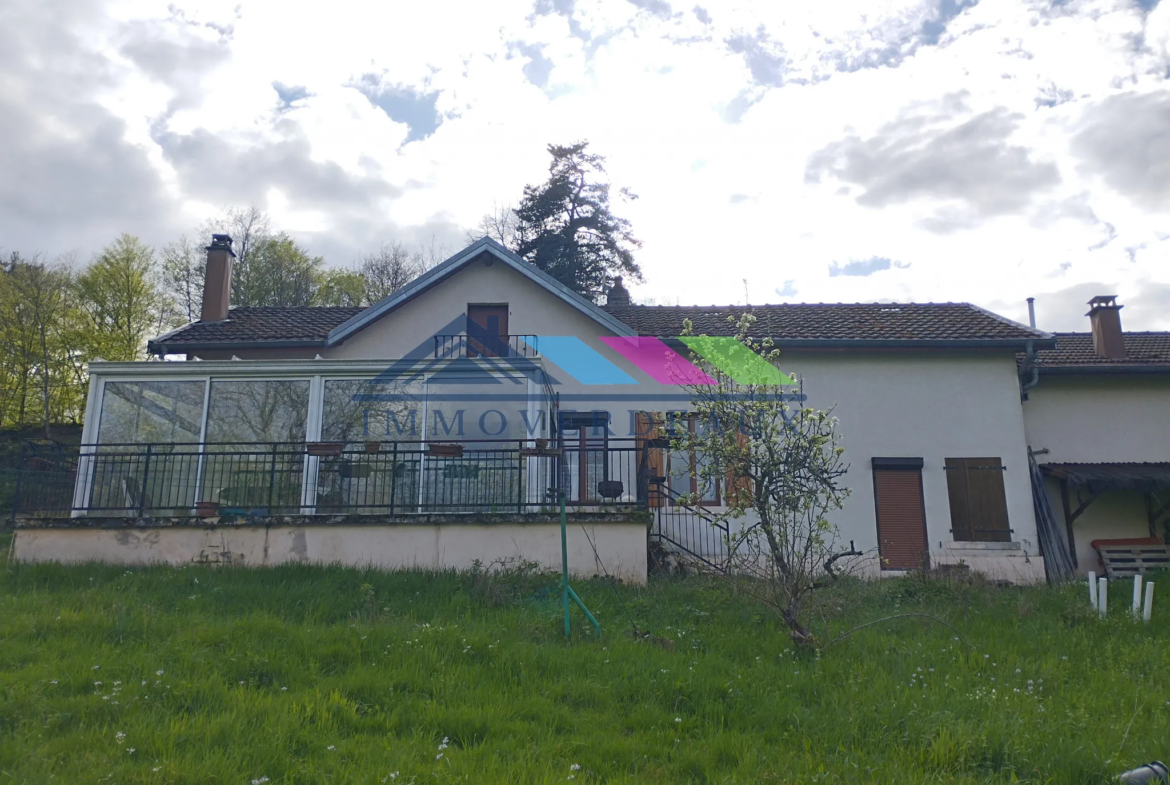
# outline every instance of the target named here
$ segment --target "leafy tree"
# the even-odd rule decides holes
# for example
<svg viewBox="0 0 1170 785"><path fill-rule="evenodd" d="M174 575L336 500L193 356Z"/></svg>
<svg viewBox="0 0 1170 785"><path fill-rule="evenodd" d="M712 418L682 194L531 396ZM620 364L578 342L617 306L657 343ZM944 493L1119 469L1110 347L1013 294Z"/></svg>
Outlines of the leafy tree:
<svg viewBox="0 0 1170 785"><path fill-rule="evenodd" d="M286 233L282 232L252 241L246 257L237 254L232 283L232 305L240 307L273 306L306 306L314 304L324 261L321 257L313 257Z"/></svg>
<svg viewBox="0 0 1170 785"><path fill-rule="evenodd" d="M89 267L77 279L78 304L85 322L85 328L79 338L89 358L99 357L114 361L142 360L147 339L161 330L167 313L167 303L157 284L153 250L132 235L124 234L100 252Z"/></svg>
<svg viewBox="0 0 1170 785"><path fill-rule="evenodd" d="M692 462L691 474L705 484L723 484L726 508L711 515L716 522L736 522L730 545L730 574L746 594L754 596L776 612L798 645L818 645L804 618L805 600L811 592L834 579L839 559L862 555L841 549L838 528L827 519L830 513L841 508L850 491L841 482L847 470L833 412L792 404L790 394L794 381L775 369L780 356L769 338L759 341L750 337L755 318L746 313L737 323L737 339L695 337L689 319L683 328L683 342L706 341L702 355L719 360L713 364L695 354L692 359L714 380L715 384L686 384L699 428L672 428L672 449L703 457ZM737 375L747 383L736 381L723 368L744 369Z"/></svg>
<svg viewBox="0 0 1170 785"><path fill-rule="evenodd" d="M604 174L604 157L587 152L588 142L580 142L567 146L549 145L548 150L552 158L546 183L526 186L519 206L516 210L515 252L583 296L598 301L618 274L641 281L641 270L634 260L634 250L642 245L633 235L629 221L615 216L610 209L610 184L597 179ZM619 194L626 200L634 200L636 196L623 187Z"/></svg>
<svg viewBox="0 0 1170 785"><path fill-rule="evenodd" d="M339 269L324 270L318 277L314 299L314 304L320 306L359 306L367 304L366 281L362 275L351 270Z"/></svg>
<svg viewBox="0 0 1170 785"><path fill-rule="evenodd" d="M405 244L396 241L382 244L377 251L360 256L358 260L358 272L363 280L365 303L370 304L378 302L404 286L419 275L423 269L421 254L417 251L412 252Z"/></svg>

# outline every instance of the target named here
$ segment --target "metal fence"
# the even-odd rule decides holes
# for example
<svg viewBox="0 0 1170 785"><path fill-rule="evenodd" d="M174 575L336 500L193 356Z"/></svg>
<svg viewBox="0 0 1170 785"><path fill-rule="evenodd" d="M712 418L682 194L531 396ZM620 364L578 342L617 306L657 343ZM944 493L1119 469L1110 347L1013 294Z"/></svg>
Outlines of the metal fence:
<svg viewBox="0 0 1170 785"><path fill-rule="evenodd" d="M406 442L235 444L121 444L81 445L80 453L49 460L43 456L27 456L13 481L13 516L66 516L74 514L168 517L199 515L370 514L391 516L433 512L522 512L557 508L561 492L570 506L647 505L646 458L634 440L575 440L562 446L547 440L435 442Z"/></svg>

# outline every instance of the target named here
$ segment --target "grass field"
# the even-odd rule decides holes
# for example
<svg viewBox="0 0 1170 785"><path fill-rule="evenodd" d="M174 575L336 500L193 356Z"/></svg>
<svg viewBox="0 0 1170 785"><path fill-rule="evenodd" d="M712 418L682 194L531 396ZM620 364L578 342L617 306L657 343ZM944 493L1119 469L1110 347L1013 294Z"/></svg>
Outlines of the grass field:
<svg viewBox="0 0 1170 785"><path fill-rule="evenodd" d="M289 567L263 570L71 567L4 564L0 572L0 783L243 783L814 782L1100 782L1133 764L1170 756L1170 627L1163 612L1148 626L1127 619L1128 583L1113 587L1111 619L1090 615L1081 585L1062 590L999 588L912 579L845 585L820 598L826 610L841 611L831 630L896 613L925 611L953 623L974 651L941 625L905 619L873 625L815 656L796 653L766 613L714 580L664 579L638 590L589 581L576 586L603 624L603 639L592 640L578 615L572 644L564 641L556 579ZM623 603L641 626L675 642L672 650L630 638Z"/></svg>

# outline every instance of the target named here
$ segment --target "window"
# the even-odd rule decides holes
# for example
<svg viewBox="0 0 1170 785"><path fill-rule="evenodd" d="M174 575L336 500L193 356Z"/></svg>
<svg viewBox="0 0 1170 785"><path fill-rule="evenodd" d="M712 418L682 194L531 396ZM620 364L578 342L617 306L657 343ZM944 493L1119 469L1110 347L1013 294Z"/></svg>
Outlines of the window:
<svg viewBox="0 0 1170 785"><path fill-rule="evenodd" d="M308 407L309 382L305 380L286 381L281 380L233 381L213 380L211 384L206 440L209 444L216 443L250 444L284 442L304 442Z"/></svg>
<svg viewBox="0 0 1170 785"><path fill-rule="evenodd" d="M195 481L199 465L199 448L193 444L200 441L206 381L145 381L141 382L107 382L104 386L97 436L98 456L89 464L91 472L86 503L94 509L117 510L135 510L147 507L183 510L192 506L195 500ZM138 445L151 444L149 459L141 447L120 447L115 445Z"/></svg>
<svg viewBox="0 0 1170 785"><path fill-rule="evenodd" d="M97 441L101 444L190 443L200 440L206 382L202 381L147 381L143 382L107 382L104 387Z"/></svg>
<svg viewBox="0 0 1170 785"><path fill-rule="evenodd" d="M671 492L678 495L692 495L705 505L717 505L721 504L720 491L721 483L716 479L702 476L704 469L710 466L710 458L701 450L681 451L672 449L668 451L666 472L668 486ZM705 435L709 426L707 422L699 419L694 413L678 412L668 412L667 417L668 434L672 437L681 437L686 432L697 438Z"/></svg>
<svg viewBox="0 0 1170 785"><path fill-rule="evenodd" d="M1011 538L1003 477L1004 467L999 457L987 458L946 458L945 463L951 512L952 536L955 541L1000 542L1010 542Z"/></svg>
<svg viewBox="0 0 1170 785"><path fill-rule="evenodd" d="M878 542L882 569L898 570L915 569L928 566L928 550L921 470L923 465L922 458L883 458L873 457L872 462Z"/></svg>
<svg viewBox="0 0 1170 785"><path fill-rule="evenodd" d="M421 383L376 382L366 379L329 379L324 382L322 421L322 441L339 442L355 447L366 441L413 441L423 439L422 402L424 391Z"/></svg>
<svg viewBox="0 0 1170 785"><path fill-rule="evenodd" d="M599 483L610 479L608 431L609 413L604 411L564 411L559 413L559 425L563 455L561 463L561 482L566 491L567 498L579 503L596 502L602 500L598 490Z"/></svg>

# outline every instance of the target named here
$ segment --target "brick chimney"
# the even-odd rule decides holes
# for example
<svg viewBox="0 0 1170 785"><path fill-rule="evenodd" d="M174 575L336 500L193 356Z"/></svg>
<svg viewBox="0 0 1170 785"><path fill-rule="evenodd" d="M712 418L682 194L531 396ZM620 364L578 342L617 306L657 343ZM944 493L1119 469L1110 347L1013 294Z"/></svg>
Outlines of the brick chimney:
<svg viewBox="0 0 1170 785"><path fill-rule="evenodd" d="M607 299L606 303L607 307L624 307L630 305L630 297L629 292L624 288L622 276L617 276L614 280L613 284L607 294Z"/></svg>
<svg viewBox="0 0 1170 785"><path fill-rule="evenodd" d="M232 238L226 234L213 234L211 244L206 248L207 257L204 288L201 313L201 321L219 321L227 318L230 305L230 295L234 254L232 247Z"/></svg>
<svg viewBox="0 0 1170 785"><path fill-rule="evenodd" d="M1116 304L1116 295L1100 295L1089 300L1090 310L1087 314L1090 318L1094 348L1099 357L1111 359L1125 359L1126 353L1119 313L1122 306Z"/></svg>

